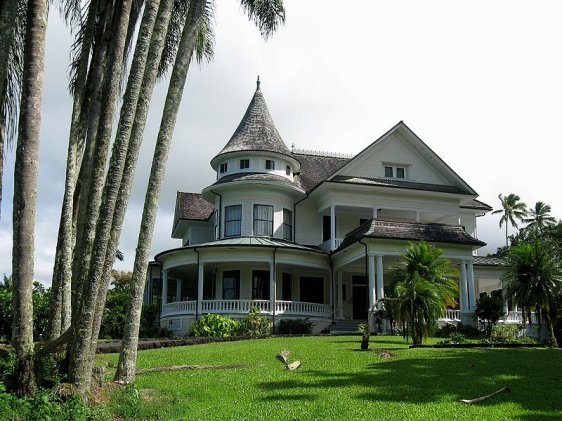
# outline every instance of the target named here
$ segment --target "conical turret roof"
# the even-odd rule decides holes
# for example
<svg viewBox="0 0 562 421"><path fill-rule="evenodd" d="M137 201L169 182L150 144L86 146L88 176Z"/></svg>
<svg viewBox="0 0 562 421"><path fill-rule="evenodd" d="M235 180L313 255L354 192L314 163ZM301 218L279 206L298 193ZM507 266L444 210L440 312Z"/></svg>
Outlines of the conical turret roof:
<svg viewBox="0 0 562 421"><path fill-rule="evenodd" d="M221 155L234 152L247 151L254 151L273 152L285 155L291 156L291 153L285 144L275 126L260 88L260 82L258 78L256 91L243 117L236 130L224 148L213 158L212 163Z"/></svg>

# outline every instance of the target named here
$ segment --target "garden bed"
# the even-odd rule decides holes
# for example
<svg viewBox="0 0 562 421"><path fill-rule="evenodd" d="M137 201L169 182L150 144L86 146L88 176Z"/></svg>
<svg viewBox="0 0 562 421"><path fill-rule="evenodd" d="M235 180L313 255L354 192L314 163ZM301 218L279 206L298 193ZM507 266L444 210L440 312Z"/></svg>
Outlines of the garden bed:
<svg viewBox="0 0 562 421"><path fill-rule="evenodd" d="M530 343L464 343L454 344L450 343L448 344L435 344L431 345L427 344L417 345L410 345L409 348L543 348L546 346L542 344Z"/></svg>

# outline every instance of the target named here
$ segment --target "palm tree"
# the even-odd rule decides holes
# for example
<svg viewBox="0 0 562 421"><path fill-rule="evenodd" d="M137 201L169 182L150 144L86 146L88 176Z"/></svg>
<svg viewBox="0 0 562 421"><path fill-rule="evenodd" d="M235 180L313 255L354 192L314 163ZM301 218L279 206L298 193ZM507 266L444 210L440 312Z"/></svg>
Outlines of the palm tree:
<svg viewBox="0 0 562 421"><path fill-rule="evenodd" d="M43 74L45 51L45 39L48 9L46 0L28 0L27 9L21 100L15 166L13 209L13 249L12 274L14 289L14 328L13 343L17 358L18 395L31 395L36 387L32 354L34 349L33 336L33 306L32 301L34 258L34 234L39 152L39 133L41 121L41 103L43 88Z"/></svg>
<svg viewBox="0 0 562 421"><path fill-rule="evenodd" d="M555 311L555 304L562 296L562 267L556 244L552 241L536 238L528 242L523 242L512 247L506 256L507 269L501 279L507 283L507 295L518 303L524 313L530 313L531 309L535 309L547 326L550 345L557 347L557 343L553 327L553 319Z"/></svg>
<svg viewBox="0 0 562 421"><path fill-rule="evenodd" d="M503 213L499 223L500 228L505 222L506 226L506 247L508 244L508 223L517 228L518 226L517 221L522 221L527 214L526 205L522 202L520 202L520 197L513 193L506 196L499 194L498 197L501 201L502 209L495 210L491 213L493 214Z"/></svg>
<svg viewBox="0 0 562 421"><path fill-rule="evenodd" d="M391 307L398 322L407 325L408 334L412 339L413 344L420 344L425 337L434 329L439 318L444 316L447 305L453 305L458 294L458 284L454 278L455 272L448 260L441 257L443 250L423 242L418 244L410 243L398 266L393 269L393 280L389 287L389 293L385 299Z"/></svg>
<svg viewBox="0 0 562 421"><path fill-rule="evenodd" d="M212 54L212 39L214 8L214 2L210 0L192 0L190 2L171 76L160 128L156 144L145 200L133 271L133 289L130 313L124 332L124 337L115 379L124 382L134 381L138 334L147 266L160 194L164 178L166 161L189 67L195 49L197 59ZM264 38L272 34L284 20L285 14L282 0L242 0L241 5L251 20L255 22Z"/></svg>
<svg viewBox="0 0 562 421"><path fill-rule="evenodd" d="M523 220L524 222L530 224L525 228L532 232L538 234L542 234L545 228L552 225L556 224L556 219L550 215L551 207L547 204L541 201L537 201L534 208L528 210L528 214L530 217Z"/></svg>

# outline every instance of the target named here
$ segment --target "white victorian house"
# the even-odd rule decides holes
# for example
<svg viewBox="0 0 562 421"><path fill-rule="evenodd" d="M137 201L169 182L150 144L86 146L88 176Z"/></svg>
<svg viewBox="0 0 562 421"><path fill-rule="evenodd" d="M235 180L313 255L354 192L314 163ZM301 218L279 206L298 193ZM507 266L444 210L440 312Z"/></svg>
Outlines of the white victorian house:
<svg viewBox="0 0 562 421"><path fill-rule="evenodd" d="M409 242L423 240L433 243L444 250L444 256L459 268L459 308L448 311L448 319L471 323L478 293L501 289L499 260L477 256L476 250L486 244L478 238L477 219L492 209L476 199L479 195L402 121L354 157L289 150L273 123L258 82L257 88L243 118L231 138L210 162L217 180L199 193L178 192L172 236L182 242L180 247L160 252L149 266L145 303L156 302L160 305L160 324L184 335L196 319L207 313L218 313L241 318L255 305L275 323L282 318L310 318L316 332L328 328L338 331L351 323L367 320L367 311L383 297L388 270L396 264Z"/></svg>

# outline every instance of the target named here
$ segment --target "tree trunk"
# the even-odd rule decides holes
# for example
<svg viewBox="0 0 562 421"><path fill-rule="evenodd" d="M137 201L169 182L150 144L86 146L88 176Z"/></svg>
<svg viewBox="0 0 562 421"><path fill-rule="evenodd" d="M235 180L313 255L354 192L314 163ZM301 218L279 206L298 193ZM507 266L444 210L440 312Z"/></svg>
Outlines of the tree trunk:
<svg viewBox="0 0 562 421"><path fill-rule="evenodd" d="M158 10L160 0L148 0L145 6L145 10L138 36L121 111L119 123L103 194L104 199L101 209L96 231L95 244L88 283L96 284L98 290L94 313L94 320L91 341L91 355L92 360L95 353L110 277L110 271L116 256L118 238L112 238L111 232L121 184L138 102L146 66L150 42Z"/></svg>
<svg viewBox="0 0 562 421"><path fill-rule="evenodd" d="M129 147L124 174L122 182L112 228L112 237L119 238L128 200L130 195L133 179L150 103L150 100L157 77L158 69L164 46L165 39L173 8L174 0L162 0L159 9L151 41L147 67L145 71L141 94L139 100ZM139 301L138 296L142 297L144 290L144 277L142 285L133 283L131 304L124 329L123 338L118 366L115 376L116 381L128 382L133 380L135 375L136 356L140 317L142 306L142 300ZM107 267L106 273L112 268ZM115 239L111 242L116 244Z"/></svg>
<svg viewBox="0 0 562 421"><path fill-rule="evenodd" d="M50 313L50 325L47 337L53 339L57 337L69 327L70 323L69 311L70 299L68 291L70 287L73 244L74 238L73 227L73 201L84 142L85 130L84 124L86 120L83 116L87 111L86 85L87 73L96 15L96 1L91 1L89 8L84 37L77 72L71 121L67 160L65 187L59 227L52 281L52 295Z"/></svg>
<svg viewBox="0 0 562 421"><path fill-rule="evenodd" d="M15 304L14 315L14 331L13 342L17 357L18 395L31 395L36 388L32 357L33 349L33 306L32 299L34 255L34 234L39 155L39 133L41 121L41 110L47 18L47 0L28 0L22 87L22 93L14 177L13 224L13 275Z"/></svg>
<svg viewBox="0 0 562 421"><path fill-rule="evenodd" d="M17 0L4 0L0 7L0 46L3 46L0 49L0 209L1 209L3 185L4 149L6 143L6 124L5 117L8 85L10 52L15 36L16 25L14 24L17 13Z"/></svg>
<svg viewBox="0 0 562 421"><path fill-rule="evenodd" d="M92 185L90 190L86 232L85 238L86 246L80 259L80 269L78 287L82 289L82 296L78 304L76 324L77 330L72 346L69 364L69 381L74 384L79 392L85 392L90 388L92 367L89 353L91 349L91 340L94 316L99 286L95 283L84 282L89 274L87 270L90 260L89 256L92 246L94 229L96 224L101 201L101 188L103 184L106 160L112 129L113 120L116 103L119 93L119 85L129 17L131 6L131 0L123 0L115 26L115 32L112 41L110 58L104 79L104 88L102 100L103 106L98 129L94 154L94 165L91 173Z"/></svg>
<svg viewBox="0 0 562 421"><path fill-rule="evenodd" d="M131 304L131 311L127 325L127 332L124 336L123 350L120 356L119 366L116 375L116 379L124 381L131 381L134 377L138 336L138 328L148 261L151 245L161 189L164 179L165 167L179 107L196 40L197 30L205 9L206 0L191 0L169 85L160 128L155 148L142 217L134 264L132 285L134 289Z"/></svg>

